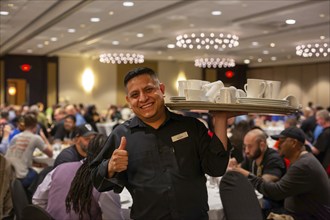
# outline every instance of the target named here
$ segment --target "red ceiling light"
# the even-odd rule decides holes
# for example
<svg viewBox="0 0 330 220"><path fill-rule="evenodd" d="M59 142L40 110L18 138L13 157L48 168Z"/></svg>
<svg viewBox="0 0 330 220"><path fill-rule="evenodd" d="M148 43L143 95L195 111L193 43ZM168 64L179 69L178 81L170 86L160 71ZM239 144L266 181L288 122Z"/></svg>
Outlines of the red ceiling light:
<svg viewBox="0 0 330 220"><path fill-rule="evenodd" d="M29 72L31 70L32 66L28 64L22 64L20 67L23 72Z"/></svg>
<svg viewBox="0 0 330 220"><path fill-rule="evenodd" d="M234 72L229 70L225 72L225 76L230 79L231 78L234 76Z"/></svg>

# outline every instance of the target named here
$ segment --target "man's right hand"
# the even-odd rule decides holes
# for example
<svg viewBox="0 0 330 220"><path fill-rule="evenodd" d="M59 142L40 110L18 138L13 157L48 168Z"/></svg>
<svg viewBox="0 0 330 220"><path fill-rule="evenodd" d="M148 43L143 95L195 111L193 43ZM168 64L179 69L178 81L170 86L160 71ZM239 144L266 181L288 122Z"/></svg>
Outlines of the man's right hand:
<svg viewBox="0 0 330 220"><path fill-rule="evenodd" d="M108 166L108 178L111 178L115 173L124 171L127 169L128 163L128 153L126 150L126 138L122 136L120 146L115 150L114 151L109 161Z"/></svg>

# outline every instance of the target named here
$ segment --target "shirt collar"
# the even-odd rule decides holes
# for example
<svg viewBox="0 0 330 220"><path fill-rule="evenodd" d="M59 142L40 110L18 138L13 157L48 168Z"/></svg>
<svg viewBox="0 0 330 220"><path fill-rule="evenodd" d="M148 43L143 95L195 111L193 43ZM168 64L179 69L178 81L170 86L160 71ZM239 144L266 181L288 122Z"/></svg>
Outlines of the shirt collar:
<svg viewBox="0 0 330 220"><path fill-rule="evenodd" d="M133 117L129 124L130 129L131 128L136 127L147 127L147 126L141 119L136 116L134 117ZM166 117L165 122L160 126L162 126L168 122L168 121L172 119L175 120L180 120L180 116L179 115L169 111L167 108L168 107L165 107L165 111Z"/></svg>

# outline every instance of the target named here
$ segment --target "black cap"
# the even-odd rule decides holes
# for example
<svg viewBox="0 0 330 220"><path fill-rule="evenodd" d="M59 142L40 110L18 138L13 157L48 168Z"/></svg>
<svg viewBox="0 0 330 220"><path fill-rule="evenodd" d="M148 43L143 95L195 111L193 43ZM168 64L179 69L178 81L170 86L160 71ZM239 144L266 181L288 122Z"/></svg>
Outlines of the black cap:
<svg viewBox="0 0 330 220"><path fill-rule="evenodd" d="M302 143L305 143L305 135L303 131L299 128L293 126L288 128L287 128L284 130L278 135L272 135L271 138L275 140L277 140L282 137L289 137L297 140Z"/></svg>
<svg viewBox="0 0 330 220"><path fill-rule="evenodd" d="M75 132L76 136L81 136L86 137L88 136L97 134L97 132L95 132L90 124L85 124L81 125L77 127Z"/></svg>

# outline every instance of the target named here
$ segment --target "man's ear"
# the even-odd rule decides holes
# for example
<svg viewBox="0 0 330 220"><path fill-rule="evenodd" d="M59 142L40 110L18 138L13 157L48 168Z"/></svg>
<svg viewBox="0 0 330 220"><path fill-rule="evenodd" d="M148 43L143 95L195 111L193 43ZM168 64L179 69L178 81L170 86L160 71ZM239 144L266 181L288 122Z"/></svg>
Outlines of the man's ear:
<svg viewBox="0 0 330 220"><path fill-rule="evenodd" d="M165 94L165 85L162 83L161 82L159 86L162 93Z"/></svg>
<svg viewBox="0 0 330 220"><path fill-rule="evenodd" d="M263 139L260 143L260 147L264 150L266 150L267 146L268 148L266 141L263 141Z"/></svg>

